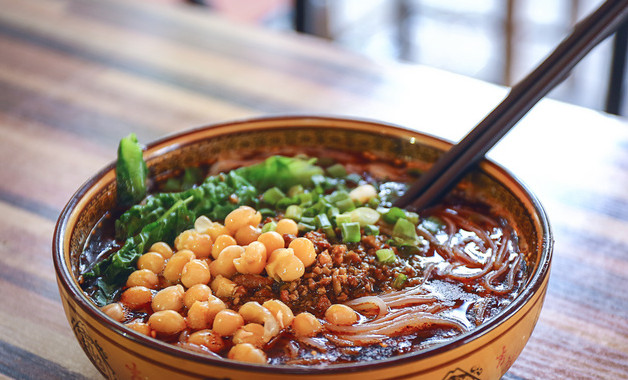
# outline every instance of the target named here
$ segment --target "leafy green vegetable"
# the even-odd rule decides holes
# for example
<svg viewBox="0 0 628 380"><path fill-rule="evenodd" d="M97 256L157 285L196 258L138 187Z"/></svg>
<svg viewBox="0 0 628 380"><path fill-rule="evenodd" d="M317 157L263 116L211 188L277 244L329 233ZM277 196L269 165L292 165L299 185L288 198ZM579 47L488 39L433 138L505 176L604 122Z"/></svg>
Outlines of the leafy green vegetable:
<svg viewBox="0 0 628 380"><path fill-rule="evenodd" d="M326 169L327 173L332 177L337 178L343 178L347 176L347 172L343 164L335 164L331 166L330 166Z"/></svg>
<svg viewBox="0 0 628 380"><path fill-rule="evenodd" d="M95 298L101 307L113 300L114 289L124 283L128 277L135 269L135 263L144 252L146 248L159 241L170 241L174 240L176 233L191 227L194 222L194 213L186 206L193 200L193 196L186 199L178 201L155 221L144 226L140 233L126 240L122 248L104 260L98 263L88 272L84 274L84 278L99 277L97 283L98 289Z"/></svg>
<svg viewBox="0 0 628 380"><path fill-rule="evenodd" d="M190 167L185 169L182 178L169 178L166 182L162 189L163 191L170 192L181 191L190 189L203 181L204 177L203 171L197 167Z"/></svg>
<svg viewBox="0 0 628 380"><path fill-rule="evenodd" d="M143 227L157 220L167 210L180 200L192 197L189 207L197 216L206 215L213 220L223 220L227 214L242 204L253 206L258 204L258 190L234 170L226 174L208 177L200 186L178 193L161 193L149 196L144 203L133 206L118 219L115 224L116 230L116 238L122 240L127 239L139 233Z"/></svg>
<svg viewBox="0 0 628 380"><path fill-rule="evenodd" d="M118 203L123 206L129 206L142 200L146 195L147 190L146 183L148 169L142 155L142 148L138 142L136 135L132 133L120 141L118 149L118 159L116 165L116 171L117 193Z"/></svg>
<svg viewBox="0 0 628 380"><path fill-rule="evenodd" d="M245 167L240 168L236 170L241 176L247 179L250 183L259 188L265 189L275 185L285 191L296 185L301 185L307 187L312 186L312 176L323 174L323 169L315 165L316 159L306 159L281 156L272 156L261 163Z"/></svg>

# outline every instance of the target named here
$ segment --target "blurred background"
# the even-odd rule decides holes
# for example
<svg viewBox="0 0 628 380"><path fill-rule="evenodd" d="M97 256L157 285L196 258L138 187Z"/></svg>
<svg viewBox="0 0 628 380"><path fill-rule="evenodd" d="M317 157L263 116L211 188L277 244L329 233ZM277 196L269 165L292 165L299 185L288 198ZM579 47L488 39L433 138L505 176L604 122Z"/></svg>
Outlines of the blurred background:
<svg viewBox="0 0 628 380"><path fill-rule="evenodd" d="M236 22L249 23L288 33L299 32L325 39L376 60L396 60L409 63L419 63L502 85L512 85L534 68L569 32L574 24L601 4L600 0L277 0L150 0L157 2L179 3L198 7L199 11L218 13ZM609 38L578 64L571 76L551 93L549 97L573 104L623 115L628 114L628 101L622 95L625 79L622 75L611 77L613 56L620 69L613 74L622 73L625 60L625 41L621 41L614 54L613 40Z"/></svg>

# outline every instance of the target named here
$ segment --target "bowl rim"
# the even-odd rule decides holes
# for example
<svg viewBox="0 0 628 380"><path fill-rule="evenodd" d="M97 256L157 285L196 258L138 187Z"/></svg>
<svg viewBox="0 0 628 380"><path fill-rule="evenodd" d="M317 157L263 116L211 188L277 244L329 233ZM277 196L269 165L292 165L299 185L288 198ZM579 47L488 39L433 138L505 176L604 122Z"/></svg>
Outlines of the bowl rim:
<svg viewBox="0 0 628 380"><path fill-rule="evenodd" d="M80 308L84 312L108 329L137 344L186 360L208 364L238 371L272 373L283 375L341 374L388 368L430 358L465 345L486 335L516 314L533 299L549 275L554 243L553 235L546 212L538 199L524 183L506 169L492 160L485 158L479 166L484 170L487 166L511 180L513 186L526 196L542 230L540 254L536 271L518 296L487 323L480 326L450 341L427 348L423 350L372 361L308 366L254 364L214 358L178 347L146 336L127 328L108 317L86 296L78 286L70 269L65 266L64 238L71 215L81 199L108 173L115 169L115 160L108 164L82 184L69 200L61 212L55 226L52 244L53 261L58 282ZM169 151L177 149L184 145L175 141L187 136L197 134L207 130L240 126L252 123L287 122L291 121L300 122L290 127L309 127L314 126L304 123L329 122L367 124L394 131L393 135L400 137L400 134L419 135L431 140L431 144L451 146L452 142L436 136L396 124L365 118L319 115L283 114L277 115L245 118L205 125L169 134L145 145L145 153L150 152L156 156L162 153L162 147ZM342 125L340 129L352 129L346 125ZM264 129L259 127L242 130L257 130ZM233 133L227 131L223 134Z"/></svg>

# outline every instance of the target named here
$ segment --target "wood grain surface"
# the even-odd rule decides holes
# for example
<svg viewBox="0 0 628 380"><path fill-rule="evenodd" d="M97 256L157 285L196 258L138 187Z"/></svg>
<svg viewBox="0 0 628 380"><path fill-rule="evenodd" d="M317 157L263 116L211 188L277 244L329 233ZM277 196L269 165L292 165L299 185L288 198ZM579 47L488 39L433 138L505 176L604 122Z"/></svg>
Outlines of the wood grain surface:
<svg viewBox="0 0 628 380"><path fill-rule="evenodd" d="M133 131L145 142L185 129L225 120L282 113L331 114L377 119L400 124L457 141L503 98L507 89L423 66L374 61L342 51L326 42L287 33L279 34L229 22L198 8L118 0L0 0L0 337L0 376L11 378L100 378L78 345L65 318L57 290L51 256L51 239L58 214L75 190L90 176L114 159L118 139ZM628 125L623 119L549 100L543 100L489 155L514 173L534 191L547 209L555 235L555 253L547 299L537 326L526 348L504 379L627 379L628 371Z"/></svg>

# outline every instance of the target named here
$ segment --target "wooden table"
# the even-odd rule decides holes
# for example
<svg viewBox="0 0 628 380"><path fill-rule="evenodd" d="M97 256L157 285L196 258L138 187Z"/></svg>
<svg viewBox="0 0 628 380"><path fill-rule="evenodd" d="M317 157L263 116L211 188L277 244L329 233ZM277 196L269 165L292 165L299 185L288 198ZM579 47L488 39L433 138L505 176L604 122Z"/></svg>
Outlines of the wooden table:
<svg viewBox="0 0 628 380"><path fill-rule="evenodd" d="M279 113L325 113L379 119L412 127L456 141L503 97L507 90L486 83L424 67L372 61L310 38L278 34L231 23L193 7L160 5L131 1L49 0L0 0L0 306L0 375L18 378L96 378L100 377L75 340L64 315L57 290L50 251L53 229L59 212L76 189L92 174L114 159L118 140L133 130L143 142L188 128L230 119ZM541 317L528 345L504 378L509 379L628 379L628 126L624 121L593 111L547 100L538 105L490 154L529 185L545 205L554 229L556 244L549 290Z"/></svg>

